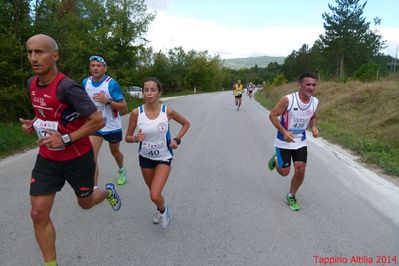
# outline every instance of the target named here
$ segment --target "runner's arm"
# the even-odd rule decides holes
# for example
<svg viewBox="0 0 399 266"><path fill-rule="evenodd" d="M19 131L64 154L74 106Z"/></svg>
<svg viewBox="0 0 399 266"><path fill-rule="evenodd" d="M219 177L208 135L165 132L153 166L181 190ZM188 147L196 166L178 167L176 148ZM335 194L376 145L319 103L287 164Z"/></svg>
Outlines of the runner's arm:
<svg viewBox="0 0 399 266"><path fill-rule="evenodd" d="M270 111L269 116L270 119L275 128L284 135L284 139L289 142L293 141L293 137L292 134L281 125L279 117L286 111L288 107L289 101L287 97L282 97L279 101L274 108Z"/></svg>
<svg viewBox="0 0 399 266"><path fill-rule="evenodd" d="M97 109L95 112L94 112L86 118L86 122L78 129L70 133L69 134L72 142L73 142L82 138L88 136L104 127L105 126L105 122L101 114Z"/></svg>
<svg viewBox="0 0 399 266"><path fill-rule="evenodd" d="M107 104L108 102L113 109L116 109L123 114L128 112L128 107L124 98L122 90L117 81L112 79L110 83L110 94L112 98L110 102L110 104L107 98L104 104Z"/></svg>
<svg viewBox="0 0 399 266"><path fill-rule="evenodd" d="M316 125L317 121L317 113L314 113L314 114L311 118L309 122L309 127L312 131L313 137L315 137L315 138L319 136L319 131Z"/></svg>
<svg viewBox="0 0 399 266"><path fill-rule="evenodd" d="M130 114L128 127L126 131L125 140L128 143L132 143L136 142L134 135L133 135L137 125L138 113L138 108L135 108Z"/></svg>
<svg viewBox="0 0 399 266"><path fill-rule="evenodd" d="M172 108L168 107L167 110L167 114L168 118L175 121L181 125L183 125L182 126L175 138L182 139L188 130L190 126L190 122L184 117L174 110ZM179 147L178 146L177 142L173 139L171 143L171 147L175 149L175 148Z"/></svg>

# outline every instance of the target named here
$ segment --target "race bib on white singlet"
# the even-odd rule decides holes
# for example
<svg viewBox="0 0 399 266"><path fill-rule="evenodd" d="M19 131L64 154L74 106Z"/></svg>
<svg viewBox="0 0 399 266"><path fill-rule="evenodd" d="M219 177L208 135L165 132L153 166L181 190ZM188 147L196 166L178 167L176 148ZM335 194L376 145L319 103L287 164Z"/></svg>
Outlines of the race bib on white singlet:
<svg viewBox="0 0 399 266"><path fill-rule="evenodd" d="M309 120L308 118L294 117L291 122L290 126L288 130L290 132L294 135L294 142L298 142L302 141L302 138L306 130Z"/></svg>
<svg viewBox="0 0 399 266"><path fill-rule="evenodd" d="M160 150L164 148L165 143L164 142L154 143L143 141L142 144L141 148L142 152L146 154L151 157L155 158L160 155Z"/></svg>
<svg viewBox="0 0 399 266"><path fill-rule="evenodd" d="M60 134L58 131L58 122L56 121L46 121L39 118L37 119L36 119L33 125L39 139L45 138L44 137L48 134ZM63 150L64 148L63 146L62 148L58 148L54 149L55 148L48 148L51 150Z"/></svg>

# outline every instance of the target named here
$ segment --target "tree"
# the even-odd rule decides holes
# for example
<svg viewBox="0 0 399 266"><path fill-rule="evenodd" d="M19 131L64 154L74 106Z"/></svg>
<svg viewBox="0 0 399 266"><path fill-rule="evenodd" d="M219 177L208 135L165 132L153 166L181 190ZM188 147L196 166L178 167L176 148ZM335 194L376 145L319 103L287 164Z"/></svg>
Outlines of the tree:
<svg viewBox="0 0 399 266"><path fill-rule="evenodd" d="M359 4L360 0L335 0L338 6L328 5L332 13L323 13L322 17L325 21L323 24L326 31L324 35L319 35L321 50L323 57L335 62L335 75L342 79L346 76L352 74L362 65L366 63L379 53L385 44L378 32L370 30L370 23L365 21L363 14L363 10L367 3ZM379 24L381 20L377 19L374 23Z"/></svg>
<svg viewBox="0 0 399 266"><path fill-rule="evenodd" d="M0 88L7 87L13 85L17 85L17 87L24 88L26 85L25 75L29 72L29 68L26 62L25 44L26 40L31 33L31 23L29 15L29 2L24 0L8 1L0 0L0 75L2 79L0 83Z"/></svg>

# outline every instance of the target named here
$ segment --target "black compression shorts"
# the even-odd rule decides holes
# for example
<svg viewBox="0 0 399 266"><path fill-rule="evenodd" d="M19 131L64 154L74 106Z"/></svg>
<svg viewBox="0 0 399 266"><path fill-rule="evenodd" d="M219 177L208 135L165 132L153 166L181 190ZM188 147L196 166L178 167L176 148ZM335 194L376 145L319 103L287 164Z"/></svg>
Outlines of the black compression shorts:
<svg viewBox="0 0 399 266"><path fill-rule="evenodd" d="M92 150L80 157L66 161L55 161L44 158L39 154L34 167L32 171L32 175L30 189L30 195L34 196L51 194L60 191L64 185L66 180L68 182L75 192L76 196L81 198L90 196L93 193L95 165L93 152Z"/></svg>

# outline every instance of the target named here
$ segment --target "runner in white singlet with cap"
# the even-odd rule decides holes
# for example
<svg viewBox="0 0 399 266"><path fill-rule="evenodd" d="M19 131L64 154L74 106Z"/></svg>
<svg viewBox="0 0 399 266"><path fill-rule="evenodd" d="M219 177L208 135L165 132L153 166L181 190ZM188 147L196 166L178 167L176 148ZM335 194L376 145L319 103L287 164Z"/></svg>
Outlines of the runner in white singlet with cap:
<svg viewBox="0 0 399 266"><path fill-rule="evenodd" d="M126 142L131 143L139 142L139 162L144 179L149 189L151 200L155 203L157 210L153 219L153 223L160 224L162 228L166 228L170 222L170 217L168 207L162 194L163 189L166 184L171 169L170 165L173 157L173 150L178 148L184 135L190 127L189 121L171 108L160 102L160 98L162 91L162 84L155 78L148 78L144 81L143 88L143 94L145 103L132 111L130 115L129 123L125 138ZM169 124L169 120L174 120L182 126L176 136L172 139ZM134 134L137 127L136 135Z"/></svg>
<svg viewBox="0 0 399 266"><path fill-rule="evenodd" d="M110 150L119 168L118 173L117 184L121 185L125 184L127 179L126 172L124 165L124 158L123 154L120 150L120 143L122 140L122 127L120 113L118 112L127 112L127 105L124 99L123 93L117 81L106 74L108 67L104 57L99 55L94 55L89 57L89 67L91 76L83 80L83 86L87 93L103 116L106 124L101 130L90 136L96 161L103 142L105 139L109 144ZM95 176L95 188L98 184L99 168L97 162Z"/></svg>

